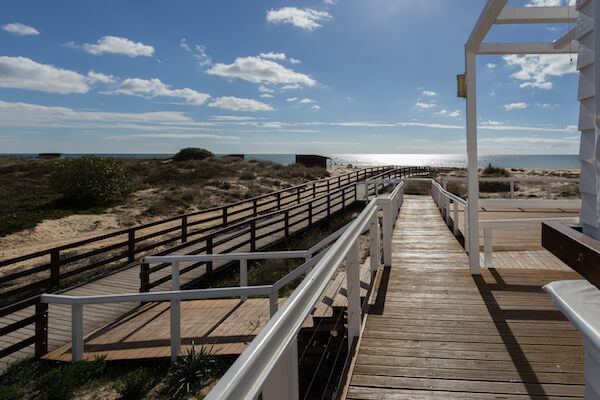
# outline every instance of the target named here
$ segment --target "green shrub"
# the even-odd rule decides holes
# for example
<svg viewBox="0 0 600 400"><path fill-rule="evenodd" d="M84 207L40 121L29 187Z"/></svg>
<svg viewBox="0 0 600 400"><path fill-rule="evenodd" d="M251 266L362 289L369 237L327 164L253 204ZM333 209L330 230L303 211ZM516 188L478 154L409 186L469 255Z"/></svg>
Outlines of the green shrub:
<svg viewBox="0 0 600 400"><path fill-rule="evenodd" d="M509 177L510 175L509 171L504 168L496 167L492 166L491 163L482 171L482 176L491 177Z"/></svg>
<svg viewBox="0 0 600 400"><path fill-rule="evenodd" d="M213 377L218 370L217 358L212 350L203 346L197 352L193 345L188 354L174 361L167 375L168 393L170 399L179 399L189 393L195 393L201 389L209 378Z"/></svg>
<svg viewBox="0 0 600 400"><path fill-rule="evenodd" d="M40 392L40 398L43 400L61 400L70 399L73 395L74 390L79 386L94 378L101 376L106 372L106 359L103 357L98 357L93 361L80 361L76 363L57 367L50 370L39 377L36 381L36 386Z"/></svg>
<svg viewBox="0 0 600 400"><path fill-rule="evenodd" d="M202 160L210 157L214 157L214 154L208 150L201 148L195 148L191 147L185 148L180 150L172 159L177 162L191 160Z"/></svg>
<svg viewBox="0 0 600 400"><path fill-rule="evenodd" d="M21 399L23 398L25 393L19 389L19 387L15 384L11 385L7 386L1 385L0 388L0 400L16 400Z"/></svg>
<svg viewBox="0 0 600 400"><path fill-rule="evenodd" d="M249 171L245 171L240 174L239 179L244 180L252 180L256 178L255 174Z"/></svg>
<svg viewBox="0 0 600 400"><path fill-rule="evenodd" d="M479 191L487 193L493 193L510 192L510 182L479 182ZM518 190L518 187L515 186L515 190Z"/></svg>
<svg viewBox="0 0 600 400"><path fill-rule="evenodd" d="M139 399L154 383L154 379L147 368L141 367L139 368L128 372L117 380L113 385L116 391L120 394L122 399Z"/></svg>
<svg viewBox="0 0 600 400"><path fill-rule="evenodd" d="M126 172L122 164L114 158L91 156L84 156L76 158L68 158L59 161L53 177L53 184L57 191L64 195L65 200L88 204L108 204L121 201L129 191L130 186Z"/></svg>

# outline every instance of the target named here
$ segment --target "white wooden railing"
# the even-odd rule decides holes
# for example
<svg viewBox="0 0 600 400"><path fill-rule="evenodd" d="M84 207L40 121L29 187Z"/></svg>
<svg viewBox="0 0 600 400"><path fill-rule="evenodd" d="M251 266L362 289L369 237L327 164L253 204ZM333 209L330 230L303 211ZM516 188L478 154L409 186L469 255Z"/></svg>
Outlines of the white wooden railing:
<svg viewBox="0 0 600 400"><path fill-rule="evenodd" d="M515 182L541 183L546 185L546 198L551 200L551 183L568 182L579 183L579 178L526 178L504 177L480 177L478 182L509 182L510 186L510 198L514 199ZM447 183L452 181L467 182L467 177L441 177L444 190L447 188Z"/></svg>
<svg viewBox="0 0 600 400"><path fill-rule="evenodd" d="M205 255L157 256L145 257L143 263L170 263L172 271L172 290L163 292L137 293L93 296L72 296L48 294L42 295L41 301L46 303L70 305L72 312L72 362L83 358L84 349L83 330L83 305L131 302L170 301L171 357L176 358L180 351L181 342L180 333L180 301L191 300L238 297L244 299L248 296L269 295L270 313L271 319L208 395L206 399L255 399L261 392L263 400L286 399L298 399L297 334L340 265L346 260L348 347L352 347L360 332L362 317L360 298L360 266L359 237L368 230L370 237L371 272L375 272L381 259L379 213L383 211L383 261L386 266L391 266L391 240L394 224L403 201L403 183L399 183L388 197L372 199L355 220L307 250L282 252L239 253ZM240 262L240 287L191 290L179 290L179 264L184 263L217 260L236 260ZM247 260L274 258L305 258L306 262L272 285L247 286ZM278 311L277 298L279 289L304 273L309 273ZM326 246L331 246L325 251L315 254Z"/></svg>

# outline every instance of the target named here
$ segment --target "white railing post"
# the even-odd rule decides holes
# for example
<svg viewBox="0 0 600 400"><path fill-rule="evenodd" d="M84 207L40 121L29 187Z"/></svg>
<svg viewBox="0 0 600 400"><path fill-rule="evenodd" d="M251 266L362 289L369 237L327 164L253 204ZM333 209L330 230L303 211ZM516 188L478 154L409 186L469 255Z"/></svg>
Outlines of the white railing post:
<svg viewBox="0 0 600 400"><path fill-rule="evenodd" d="M297 337L287 348L270 373L263 386L262 395L262 400L299 400L298 365L298 354Z"/></svg>
<svg viewBox="0 0 600 400"><path fill-rule="evenodd" d="M492 228L484 228L484 266L487 268L493 268L493 263L492 259L493 255L493 245Z"/></svg>
<svg viewBox="0 0 600 400"><path fill-rule="evenodd" d="M71 306L72 322L71 320L72 340L72 362L76 362L82 360L84 351L83 328L83 304L72 304Z"/></svg>
<svg viewBox="0 0 600 400"><path fill-rule="evenodd" d="M469 220L468 222L469 214L469 209L468 200L467 203L464 208L464 213L463 217L464 225L464 231L463 229L464 235L464 247L466 252L468 253L469 251L469 242L470 244L469 237Z"/></svg>
<svg viewBox="0 0 600 400"><path fill-rule="evenodd" d="M240 261L239 259L240 265L240 287L244 287L248 286L248 274L247 259L241 259ZM247 295L243 295L245 296L241 296L241 301L246 301L248 297Z"/></svg>
<svg viewBox="0 0 600 400"><path fill-rule="evenodd" d="M551 184L549 181L547 184L546 182L546 187L547 199L551 199L552 198L551 193Z"/></svg>
<svg viewBox="0 0 600 400"><path fill-rule="evenodd" d="M359 241L357 238L352 245L346 257L347 298L348 339L348 348L350 352L354 341L360 335L361 315L360 292L360 258Z"/></svg>
<svg viewBox="0 0 600 400"><path fill-rule="evenodd" d="M388 267L392 266L392 246L393 224L394 223L393 219L391 202L386 200L383 204L383 238L384 244L383 248L384 252L384 265Z"/></svg>
<svg viewBox="0 0 600 400"><path fill-rule="evenodd" d="M514 199L514 180L511 180L510 183L510 198L513 199Z"/></svg>
<svg viewBox="0 0 600 400"><path fill-rule="evenodd" d="M180 316L181 312L180 307L180 299L172 299L170 302L170 330L171 360L175 361L179 354L181 345L180 322ZM179 263L174 261L171 265L172 290L177 292L180 288L179 271Z"/></svg>
<svg viewBox="0 0 600 400"><path fill-rule="evenodd" d="M278 289L274 288L273 288L271 293L269 297L269 304L270 318L274 318L273 317L278 310Z"/></svg>
<svg viewBox="0 0 600 400"><path fill-rule="evenodd" d="M445 215L446 223L449 227L451 218L450 215L450 200L448 197L444 196Z"/></svg>
<svg viewBox="0 0 600 400"><path fill-rule="evenodd" d="M369 185L366 181L364 185L365 191L365 202L368 203L369 201Z"/></svg>
<svg viewBox="0 0 600 400"><path fill-rule="evenodd" d="M375 215L374 220L370 227L370 258L371 272L375 272L379 265L381 260L380 247L380 233L378 219L377 215Z"/></svg>
<svg viewBox="0 0 600 400"><path fill-rule="evenodd" d="M459 218L458 210L459 204L457 201L453 200L453 233L454 235L458 235L459 231L459 221L458 216Z"/></svg>

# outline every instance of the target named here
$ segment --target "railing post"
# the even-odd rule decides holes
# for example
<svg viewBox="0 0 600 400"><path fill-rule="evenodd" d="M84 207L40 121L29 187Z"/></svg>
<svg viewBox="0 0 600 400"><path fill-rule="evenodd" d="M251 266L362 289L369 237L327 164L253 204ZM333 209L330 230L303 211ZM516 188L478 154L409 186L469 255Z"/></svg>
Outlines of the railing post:
<svg viewBox="0 0 600 400"><path fill-rule="evenodd" d="M149 283L150 277L149 264L147 263L142 262L140 265L140 293L147 292L149 291Z"/></svg>
<svg viewBox="0 0 600 400"><path fill-rule="evenodd" d="M361 320L362 316L361 310L360 285L360 258L359 241L357 238L352 245L346 258L347 295L348 307L347 311L348 339L348 349L351 351L354 341L359 337L360 333Z"/></svg>
<svg viewBox="0 0 600 400"><path fill-rule="evenodd" d="M128 262L131 263L135 261L135 230L131 229L128 232Z"/></svg>
<svg viewBox="0 0 600 400"><path fill-rule="evenodd" d="M298 361L298 347L296 338L286 349L277 363L272 369L263 386L262 391L262 400L299 400L299 394Z"/></svg>
<svg viewBox="0 0 600 400"><path fill-rule="evenodd" d="M286 242L289 238L289 211L287 210L285 210L284 215L284 231Z"/></svg>
<svg viewBox="0 0 600 400"><path fill-rule="evenodd" d="M298 187L297 190L297 203L300 204L301 202L301 194L300 187Z"/></svg>
<svg viewBox="0 0 600 400"><path fill-rule="evenodd" d="M314 182L312 185L313 198L317 197L316 196L316 185Z"/></svg>
<svg viewBox="0 0 600 400"><path fill-rule="evenodd" d="M255 198L253 201L253 217L256 217L257 215L257 201Z"/></svg>
<svg viewBox="0 0 600 400"><path fill-rule="evenodd" d="M459 217L458 210L458 204L457 202L453 200L453 231L454 235L458 235L459 231L459 226L458 215Z"/></svg>
<svg viewBox="0 0 600 400"><path fill-rule="evenodd" d="M83 330L83 304L71 304L71 312L72 316L71 320L72 342L72 362L76 362L82 360L84 351Z"/></svg>
<svg viewBox="0 0 600 400"><path fill-rule="evenodd" d="M365 196L365 203L368 203L369 201L369 185L366 181L364 184Z"/></svg>
<svg viewBox="0 0 600 400"><path fill-rule="evenodd" d="M330 190L330 179L328 179L326 180L327 186L327 192L331 191Z"/></svg>
<svg viewBox="0 0 600 400"><path fill-rule="evenodd" d="M256 251L256 221L251 221L250 226L250 248L252 252Z"/></svg>
<svg viewBox="0 0 600 400"><path fill-rule="evenodd" d="M353 189L354 195L354 200L355 202L358 201L358 195L357 191L358 183L356 183L353 185L354 191Z"/></svg>
<svg viewBox="0 0 600 400"><path fill-rule="evenodd" d="M247 259L241 259L240 261L239 259L240 265L240 287L244 287L248 286L248 263ZM247 295L243 295L242 297L241 295L241 301L245 301L249 298L248 297Z"/></svg>
<svg viewBox="0 0 600 400"><path fill-rule="evenodd" d="M272 288L272 290L269 296L269 312L270 318L274 318L273 317L278 310L278 289Z"/></svg>
<svg viewBox="0 0 600 400"><path fill-rule="evenodd" d="M383 219L384 253L384 265L388 267L392 266L392 245L393 223L392 208L391 201L387 200L383 203Z"/></svg>
<svg viewBox="0 0 600 400"><path fill-rule="evenodd" d="M308 222L309 226L312 226L313 214L313 204L311 200L308 204Z"/></svg>
<svg viewBox="0 0 600 400"><path fill-rule="evenodd" d="M209 236L206 240L206 254L208 255L213 254L213 236ZM213 269L213 263L212 261L208 261L206 265L206 273L209 277L212 275Z"/></svg>
<svg viewBox="0 0 600 400"><path fill-rule="evenodd" d="M50 254L51 258L50 265L50 281L51 285L59 285L60 265L60 255L58 249L52 249Z"/></svg>
<svg viewBox="0 0 600 400"><path fill-rule="evenodd" d="M514 182L512 179L510 182L510 199L514 199Z"/></svg>
<svg viewBox="0 0 600 400"><path fill-rule="evenodd" d="M338 176L338 188L341 187L341 176Z"/></svg>
<svg viewBox="0 0 600 400"><path fill-rule="evenodd" d="M40 302L39 297L35 306L36 319L35 326L35 335L36 339L35 348L35 358L38 359L40 358L48 352L48 304Z"/></svg>
<svg viewBox="0 0 600 400"><path fill-rule="evenodd" d="M182 216L181 227L181 241L182 243L186 243L187 241L188 229L188 223L187 216Z"/></svg>
<svg viewBox="0 0 600 400"><path fill-rule="evenodd" d="M450 225L451 218L450 213L450 199L447 197L445 197L445 205L446 223L449 227Z"/></svg>
<svg viewBox="0 0 600 400"><path fill-rule="evenodd" d="M371 225L369 230L370 236L370 264L372 273L377 271L379 265L381 261L380 246L380 233L378 220L378 216L375 214L374 220Z"/></svg>
<svg viewBox="0 0 600 400"><path fill-rule="evenodd" d="M464 214L463 218L464 222L464 247L466 252L468 253L469 251L469 221L469 208L468 201L464 208Z"/></svg>
<svg viewBox="0 0 600 400"><path fill-rule="evenodd" d="M492 228L484 228L484 266L487 268L492 268L493 264L493 259L492 261L493 253L493 245Z"/></svg>
<svg viewBox="0 0 600 400"><path fill-rule="evenodd" d="M551 199L552 198L551 193L551 183L549 182L547 183L546 184L546 192L547 196L546 194L547 199Z"/></svg>
<svg viewBox="0 0 600 400"><path fill-rule="evenodd" d="M281 194L279 191L276 196L277 198L277 209L280 210L281 208Z"/></svg>
<svg viewBox="0 0 600 400"><path fill-rule="evenodd" d="M172 299L170 302L170 334L171 356L171 361L176 361L180 351L181 343L181 334L180 330L181 326L180 319L181 314L180 305L180 299ZM176 261L171 264L172 291L177 291L180 289L179 274L179 265Z"/></svg>
<svg viewBox="0 0 600 400"><path fill-rule="evenodd" d="M332 194L328 193L327 198L327 216L328 218L331 214L331 195Z"/></svg>
<svg viewBox="0 0 600 400"><path fill-rule="evenodd" d="M222 214L223 222L223 226L226 226L227 224L228 217L227 206L226 206L222 208L223 212L223 216Z"/></svg>

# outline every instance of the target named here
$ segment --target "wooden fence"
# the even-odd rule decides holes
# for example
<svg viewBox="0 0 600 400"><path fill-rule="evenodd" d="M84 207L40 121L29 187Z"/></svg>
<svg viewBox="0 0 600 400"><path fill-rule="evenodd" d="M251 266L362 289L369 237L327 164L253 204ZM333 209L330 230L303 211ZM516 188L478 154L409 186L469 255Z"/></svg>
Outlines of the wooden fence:
<svg viewBox="0 0 600 400"><path fill-rule="evenodd" d="M45 271L51 272L48 278L6 291L1 294L4 301L10 296L17 299L0 308L0 319L30 307L33 314L0 327L0 337L35 323L34 335L0 350L0 359L31 345L35 345L35 356L40 357L48 351L48 305L40 302L40 292L24 299L18 299L15 295L33 290L48 290L67 278L125 258L128 262L127 267L131 267L137 255L177 241L182 243L154 254L163 255L175 253L196 254L212 254L215 249L220 253L229 253L249 244L251 252L256 250L258 241L276 235L286 240L295 225L312 226L316 220L342 210L359 199L357 193L357 183L361 177L366 178L382 170L377 168L370 168L336 177L309 183L292 188L251 199L236 204L252 204L251 208L245 205L244 210L252 209L252 213L247 217L242 217L239 209L231 214L232 204L211 210L222 210L222 222L219 229L206 234L209 229L190 230L189 227L202 223L197 221L190 223L188 218L193 215L200 215L210 210L180 216L93 238L0 262L0 268L28 259L50 254L51 263L12 273L0 278L0 284ZM146 292L171 279L171 275L158 274L169 264L160 264L150 268L148 264L140 264L140 292ZM65 258L60 258L60 251L112 238L119 235L127 235L127 240ZM60 272L60 266L127 246L126 252L65 272ZM386 168L380 177L399 177L429 174L429 167L403 167L392 169ZM181 221L175 226L136 238L135 233L146 228L162 224L168 221ZM136 243L177 231L175 235L151 244L138 247ZM181 275L205 264L207 273L212 273L212 263L195 263L180 270ZM260 209L273 200L259 204L259 200L275 195L275 205ZM241 215L236 219L226 219L232 215ZM162 275L152 281L152 274ZM201 221L214 220L213 216ZM290 195L290 189L296 192Z"/></svg>

